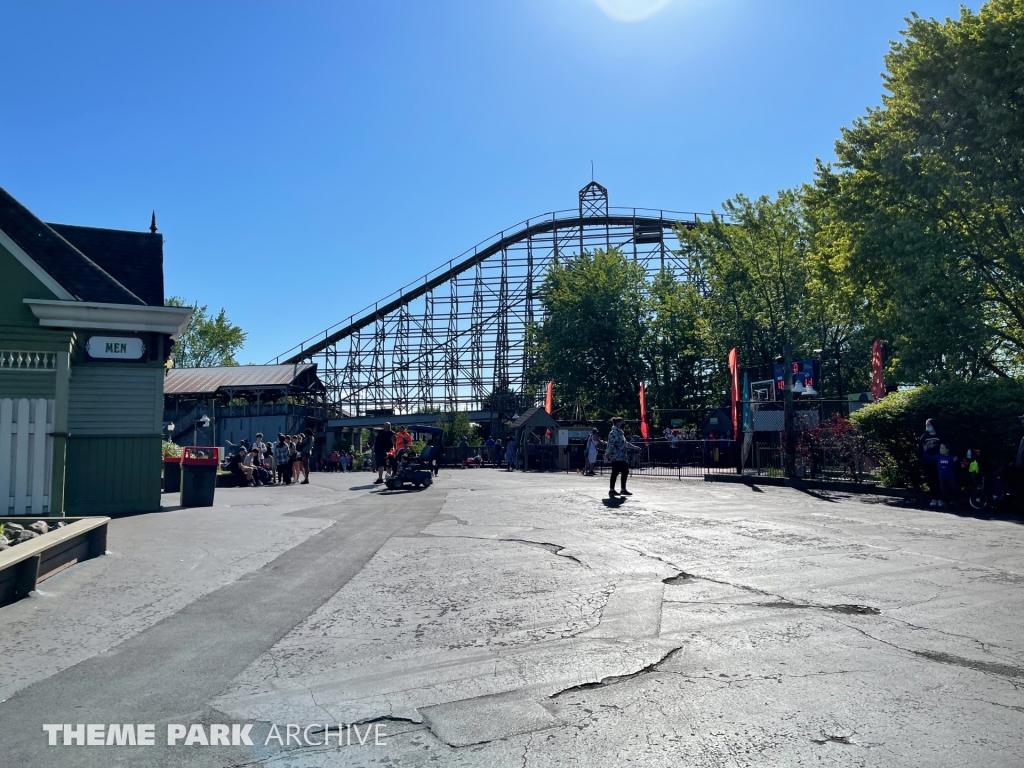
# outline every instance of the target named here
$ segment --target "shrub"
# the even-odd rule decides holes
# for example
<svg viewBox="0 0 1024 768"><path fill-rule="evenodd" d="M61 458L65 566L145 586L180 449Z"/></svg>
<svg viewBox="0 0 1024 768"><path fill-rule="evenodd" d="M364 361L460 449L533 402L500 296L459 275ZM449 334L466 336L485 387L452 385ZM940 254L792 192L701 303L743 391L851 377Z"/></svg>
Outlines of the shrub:
<svg viewBox="0 0 1024 768"><path fill-rule="evenodd" d="M923 432L925 420L932 417L939 433L953 454L963 457L967 448L980 448L994 461L1013 459L1021 433L1018 416L1024 413L1024 381L996 379L970 382L956 381L897 392L852 414L851 419L880 451L880 479L884 485L918 487L924 482L917 454L918 439Z"/></svg>
<svg viewBox="0 0 1024 768"><path fill-rule="evenodd" d="M854 481L860 482L860 472L866 458L874 457L875 451L866 435L849 420L835 412L830 419L819 425L798 432L797 453L810 466L813 476L820 462L830 459L834 462L838 462Z"/></svg>
<svg viewBox="0 0 1024 768"><path fill-rule="evenodd" d="M172 442L164 440L162 443L163 456L168 457L180 457L182 454L182 448Z"/></svg>

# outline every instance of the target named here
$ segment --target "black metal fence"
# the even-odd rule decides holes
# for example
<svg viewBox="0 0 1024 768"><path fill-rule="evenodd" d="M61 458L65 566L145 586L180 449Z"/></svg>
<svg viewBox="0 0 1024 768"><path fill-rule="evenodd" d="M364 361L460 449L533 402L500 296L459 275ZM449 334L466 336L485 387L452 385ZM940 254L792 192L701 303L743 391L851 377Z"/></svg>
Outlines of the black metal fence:
<svg viewBox="0 0 1024 768"><path fill-rule="evenodd" d="M686 477L701 478L707 474L736 474L738 446L735 441L722 439L707 439L703 440L682 440L676 441L654 440L631 445L629 464L631 475L672 477L680 479ZM600 475L610 470L610 464L600 459L594 471Z"/></svg>

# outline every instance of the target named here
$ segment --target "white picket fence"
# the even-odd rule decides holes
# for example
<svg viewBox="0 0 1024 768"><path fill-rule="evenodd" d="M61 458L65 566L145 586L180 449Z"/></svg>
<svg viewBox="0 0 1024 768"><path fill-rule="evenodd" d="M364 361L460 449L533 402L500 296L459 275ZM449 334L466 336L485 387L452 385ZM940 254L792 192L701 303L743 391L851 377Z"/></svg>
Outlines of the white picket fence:
<svg viewBox="0 0 1024 768"><path fill-rule="evenodd" d="M0 399L0 515L40 515L49 513L49 500L52 472L53 439L49 434L53 429L54 401L45 399Z"/></svg>

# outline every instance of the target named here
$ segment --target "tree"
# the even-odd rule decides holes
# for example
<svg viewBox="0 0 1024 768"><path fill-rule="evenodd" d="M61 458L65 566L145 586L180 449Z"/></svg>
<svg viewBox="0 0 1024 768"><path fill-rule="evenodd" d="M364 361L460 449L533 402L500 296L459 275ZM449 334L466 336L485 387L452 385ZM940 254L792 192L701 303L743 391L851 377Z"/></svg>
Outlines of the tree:
<svg viewBox="0 0 1024 768"><path fill-rule="evenodd" d="M701 312L704 319L703 336L710 358L722 362L732 347L737 347L743 365L763 365L772 363L788 340L795 349L807 348L813 337L812 310L808 303L808 284L811 274L807 259L809 250L808 235L799 195L792 191L782 191L774 201L765 195L753 201L741 194L723 204L725 218L717 215L689 230L681 228L678 235L689 251L693 280L702 287L703 297Z"/></svg>
<svg viewBox="0 0 1024 768"><path fill-rule="evenodd" d="M702 315L703 299L695 283L680 281L671 269L663 268L649 284L647 300L647 338L643 346L651 379L646 394L652 407L669 408L701 408L716 404L714 381L717 361L708 359L706 349L705 320Z"/></svg>
<svg viewBox="0 0 1024 768"><path fill-rule="evenodd" d="M883 108L872 109L841 132L835 166L820 164L808 198L820 225L816 237L823 253L855 284L877 330L886 337L893 352L891 365L899 379L910 382L1018 375L1024 371L1024 192L1021 175L1024 152L1024 5L1020 0L990 0L975 14L964 6L959 18L942 22L911 16L902 41L894 42L885 60Z"/></svg>
<svg viewBox="0 0 1024 768"><path fill-rule="evenodd" d="M248 335L238 326L231 324L222 308L216 317L209 316L207 305L189 304L181 297L172 297L165 302L169 306L185 307L190 305L193 309L193 314L186 329L175 342L174 357L176 367L183 368L222 366L238 366L235 355L242 347Z"/></svg>
<svg viewBox="0 0 1024 768"><path fill-rule="evenodd" d="M559 387L561 399L566 402L581 399L604 415L636 409L639 386L648 373L644 352L646 338L645 275L642 267L630 261L617 249L590 251L551 265L541 290L546 320L530 331L531 345L538 361L534 369L535 385L553 379Z"/></svg>
<svg viewBox="0 0 1024 768"><path fill-rule="evenodd" d="M462 439L466 439L467 443L476 444L476 431L469 419L467 413L463 411L452 410L445 413L439 423L444 431L442 438L445 446L454 446L459 444Z"/></svg>

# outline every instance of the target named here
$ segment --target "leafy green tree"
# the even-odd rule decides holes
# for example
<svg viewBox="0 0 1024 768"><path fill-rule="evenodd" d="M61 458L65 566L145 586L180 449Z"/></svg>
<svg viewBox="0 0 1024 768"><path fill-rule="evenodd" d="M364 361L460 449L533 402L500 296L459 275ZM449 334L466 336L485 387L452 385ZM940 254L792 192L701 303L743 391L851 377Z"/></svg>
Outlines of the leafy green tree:
<svg viewBox="0 0 1024 768"><path fill-rule="evenodd" d="M713 360L724 361L731 347L737 347L743 365L760 365L772 363L788 340L796 351L807 351L813 337L811 310L808 304L808 283L812 274L807 261L809 250L808 234L799 195L792 191L782 191L775 200L765 196L753 201L741 194L723 204L724 217L716 215L692 230L680 229L679 236L689 251L693 279L702 289L701 313L704 319L703 339Z"/></svg>
<svg viewBox="0 0 1024 768"><path fill-rule="evenodd" d="M717 403L715 396L716 361L708 359L706 351L705 319L702 314L704 301L695 283L679 280L672 270L665 268L659 272L649 284L646 304L647 316L647 336L643 348L650 376L647 392L651 407L672 408L700 408Z"/></svg>
<svg viewBox="0 0 1024 768"><path fill-rule="evenodd" d="M905 382L1017 375L1024 371L1024 192L1021 175L1024 152L1024 4L1019 0L990 0L976 14L964 6L958 19L942 21L911 16L902 40L894 43L886 57L884 107L870 110L844 131L836 146L837 165L819 165L815 185L807 192L819 226L816 238L825 257L842 265L842 272L859 290L873 325L890 343L894 373Z"/></svg>
<svg viewBox="0 0 1024 768"><path fill-rule="evenodd" d="M635 412L640 382L646 380L648 368L644 353L647 339L645 291L646 283L643 268L625 257L619 250L613 249L589 252L552 264L542 287L542 300L546 319L530 332L531 345L538 361L534 371L536 385L551 380L556 381L563 403L580 399L605 416L619 411Z"/></svg>
<svg viewBox="0 0 1024 768"><path fill-rule="evenodd" d="M235 355L242 347L248 335L241 327L231 324L223 308L215 317L211 316L206 305L190 304L180 297L171 297L165 302L169 306L185 307L190 305L193 309L193 314L187 327L175 343L174 358L176 367L185 368L223 366L238 366Z"/></svg>
<svg viewBox="0 0 1024 768"><path fill-rule="evenodd" d="M439 425L445 430L442 439L446 446L457 446L462 439L466 439L468 444L473 445L478 442L475 429L464 411L453 410L444 413Z"/></svg>

